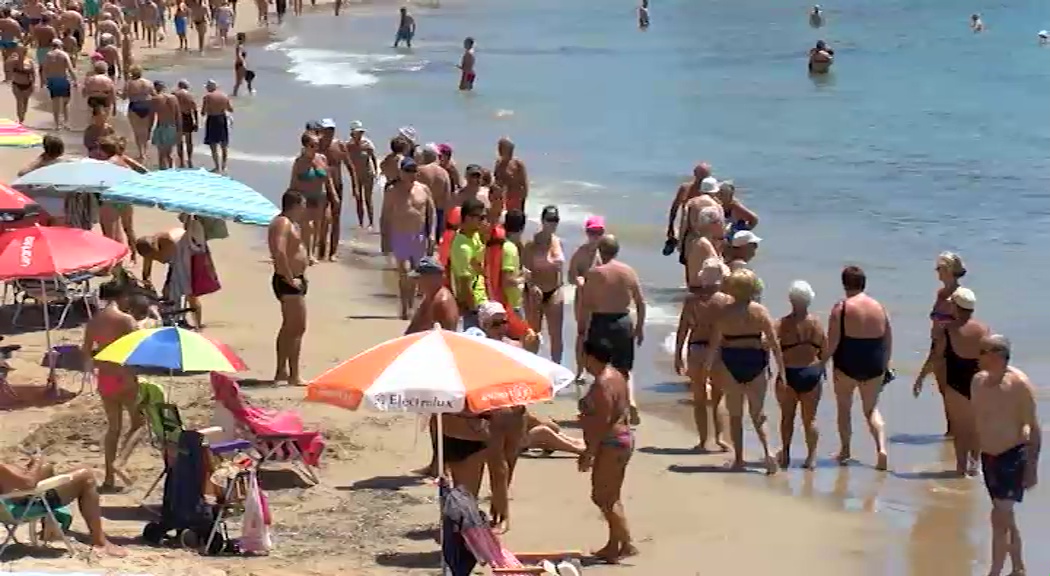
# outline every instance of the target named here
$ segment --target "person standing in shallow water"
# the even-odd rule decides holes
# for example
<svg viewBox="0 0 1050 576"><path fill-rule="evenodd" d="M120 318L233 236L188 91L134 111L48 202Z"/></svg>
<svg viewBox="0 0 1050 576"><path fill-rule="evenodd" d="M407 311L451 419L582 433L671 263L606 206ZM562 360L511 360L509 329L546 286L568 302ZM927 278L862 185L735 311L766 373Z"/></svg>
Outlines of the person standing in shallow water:
<svg viewBox="0 0 1050 576"><path fill-rule="evenodd" d="M412 49L412 40L416 31L416 25L414 17L409 14L406 6L399 9L399 23L393 47L398 48L403 41L406 44L407 48Z"/></svg>
<svg viewBox="0 0 1050 576"><path fill-rule="evenodd" d="M635 555L639 552L633 544L622 500L622 491L626 468L634 452L635 439L630 425L631 393L626 374L613 364L617 353L616 346L606 338L594 338L584 342L584 364L587 371L593 375L594 381L587 393L579 402L580 423L583 430L586 449L578 458L578 471L591 473L591 500L601 511L608 526L608 542L593 556L608 563L617 563L623 558Z"/></svg>
<svg viewBox="0 0 1050 576"><path fill-rule="evenodd" d="M649 4L648 0L643 0L638 10L638 24L640 29L644 30L648 28L650 24L649 9Z"/></svg>
<svg viewBox="0 0 1050 576"><path fill-rule="evenodd" d="M517 209L527 213L526 206L526 201L529 191L528 177L525 165L520 159L515 156L515 144L508 138L504 137L500 139L497 145L498 158L492 171L494 188L498 187L505 193L505 210Z"/></svg>
<svg viewBox="0 0 1050 576"><path fill-rule="evenodd" d="M860 267L848 266L842 270L841 281L846 297L833 306L828 323L828 345L822 356L822 361L833 360L833 383L837 405L837 420L841 449L836 459L845 466L851 459L851 413L854 391L860 391L863 412L876 447L877 470L887 470L887 459L884 421L878 409L878 400L887 378L891 358L893 341L890 318L884 307L876 300L865 293L866 275Z"/></svg>
<svg viewBox="0 0 1050 576"><path fill-rule="evenodd" d="M468 91L472 90L476 79L475 66L475 55L474 51L475 41L472 37L468 37L463 41L464 51L462 56L460 65L458 67L461 71L461 77L459 85L459 90Z"/></svg>
<svg viewBox="0 0 1050 576"><path fill-rule="evenodd" d="M821 355L827 344L824 329L818 317L808 311L816 293L807 282L799 280L792 283L788 296L792 311L777 321L777 332L785 362L785 380L777 380L776 393L781 409L780 431L782 448L778 458L780 467L787 468L790 464L790 455L796 411L801 404L802 423L808 453L803 468L812 469L815 464L817 444L819 437L815 422L817 410L822 393L825 365L821 360Z"/></svg>
<svg viewBox="0 0 1050 576"><path fill-rule="evenodd" d="M934 304L929 315L931 322L931 351L934 346L937 334L942 331L943 327L954 322L954 305L951 301L951 297L960 286L960 280L967 272L964 263L958 255L951 252L941 252L936 261L936 273L942 285L936 292ZM935 378L939 392L944 396L945 380L943 356L930 355L927 365L923 365L923 372L932 372ZM952 428L945 399L944 408L946 427L945 436L951 436Z"/></svg>
<svg viewBox="0 0 1050 576"><path fill-rule="evenodd" d="M997 334L986 337L982 342L979 363L981 371L975 376L972 385L972 398L983 476L992 504L991 518L992 540L991 565L988 571L988 576L1001 576L1008 555L1012 566L1010 574L1023 576L1025 572L1022 551L1022 540L1014 509L1022 500L1025 491L1034 488L1038 481L1038 468L1041 445L1042 428L1038 417L1033 385L1025 373L1010 365L1011 343L1006 337Z"/></svg>

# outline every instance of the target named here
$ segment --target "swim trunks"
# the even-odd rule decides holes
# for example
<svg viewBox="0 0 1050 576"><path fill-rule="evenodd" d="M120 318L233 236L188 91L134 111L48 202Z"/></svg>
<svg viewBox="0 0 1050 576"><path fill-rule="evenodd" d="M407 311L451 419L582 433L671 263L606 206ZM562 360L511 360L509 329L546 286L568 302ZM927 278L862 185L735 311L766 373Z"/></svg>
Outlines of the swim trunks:
<svg viewBox="0 0 1050 576"><path fill-rule="evenodd" d="M625 313L593 313L587 332L586 337L589 341L605 340L612 349L613 355L609 363L622 372L632 371L635 351L633 323L629 314Z"/></svg>
<svg viewBox="0 0 1050 576"><path fill-rule="evenodd" d="M177 144L178 138L178 131L175 124L157 124L153 130L151 141L156 147L167 148L173 147Z"/></svg>
<svg viewBox="0 0 1050 576"><path fill-rule="evenodd" d="M982 472L988 492L992 500L1008 500L1020 503L1023 499L1025 474L1027 466L1027 444L1020 444L997 455L992 455L981 452L981 457Z"/></svg>
<svg viewBox="0 0 1050 576"><path fill-rule="evenodd" d="M176 16L174 19L174 24L177 35L181 37L186 35L187 29L187 20L185 16Z"/></svg>
<svg viewBox="0 0 1050 576"><path fill-rule="evenodd" d="M197 121L195 115L191 113L182 113L181 116L182 131L184 134L195 133L198 129Z"/></svg>
<svg viewBox="0 0 1050 576"><path fill-rule="evenodd" d="M414 35L414 34L410 29L404 28L406 29L399 29L396 36L395 42L401 42L403 41L410 44Z"/></svg>
<svg viewBox="0 0 1050 576"><path fill-rule="evenodd" d="M71 95L71 85L69 79L66 77L51 77L46 79L46 85L51 98L69 98Z"/></svg>
<svg viewBox="0 0 1050 576"><path fill-rule="evenodd" d="M214 114L206 116L204 144L209 145L227 145L229 142L229 131L228 120L226 114Z"/></svg>
<svg viewBox="0 0 1050 576"><path fill-rule="evenodd" d="M143 101L129 101L128 106L128 110L134 113L141 118L147 118L152 111L152 107L148 101Z"/></svg>
<svg viewBox="0 0 1050 576"><path fill-rule="evenodd" d="M414 267L426 253L426 236L421 233L399 232L391 232L390 236L392 252L398 262L409 261Z"/></svg>
<svg viewBox="0 0 1050 576"><path fill-rule="evenodd" d="M300 280L302 288L297 288L291 284L281 276L275 273L272 277L271 286L275 296L279 301L285 296L305 296L308 290L308 282L302 274L294 278Z"/></svg>
<svg viewBox="0 0 1050 576"><path fill-rule="evenodd" d="M0 40L0 48L9 50L17 47L18 43L16 40Z"/></svg>
<svg viewBox="0 0 1050 576"><path fill-rule="evenodd" d="M51 50L53 48L47 47L41 48L36 48L36 60L38 65L42 65L47 55Z"/></svg>

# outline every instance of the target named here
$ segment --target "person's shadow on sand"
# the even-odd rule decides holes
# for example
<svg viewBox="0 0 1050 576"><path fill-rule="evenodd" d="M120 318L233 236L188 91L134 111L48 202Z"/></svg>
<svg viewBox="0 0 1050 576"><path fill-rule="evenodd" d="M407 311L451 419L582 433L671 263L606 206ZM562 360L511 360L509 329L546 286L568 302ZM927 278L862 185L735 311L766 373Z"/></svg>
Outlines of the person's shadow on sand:
<svg viewBox="0 0 1050 576"><path fill-rule="evenodd" d="M704 473L729 474L749 474L766 475L764 468L764 464L759 462L745 462L745 468L735 470L726 465L689 465L689 466L674 464L668 466L668 470L672 472L685 474Z"/></svg>
<svg viewBox="0 0 1050 576"><path fill-rule="evenodd" d="M349 491L368 490L390 490L395 491L403 488L422 485L425 479L421 476L409 475L401 476L376 476L368 479L360 480L348 486L341 486L335 487L339 490Z"/></svg>
<svg viewBox="0 0 1050 576"><path fill-rule="evenodd" d="M376 564L381 566L414 569L439 568L441 561L441 551L429 551L427 552L389 552L377 554L375 557Z"/></svg>

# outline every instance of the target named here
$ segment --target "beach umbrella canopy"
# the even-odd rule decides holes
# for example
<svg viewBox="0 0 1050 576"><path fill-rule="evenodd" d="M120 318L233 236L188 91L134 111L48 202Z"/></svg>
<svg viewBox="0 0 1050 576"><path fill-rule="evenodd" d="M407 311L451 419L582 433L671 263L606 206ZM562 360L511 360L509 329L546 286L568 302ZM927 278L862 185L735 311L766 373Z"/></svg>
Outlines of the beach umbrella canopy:
<svg viewBox="0 0 1050 576"><path fill-rule="evenodd" d="M33 132L26 128L21 124L13 120L2 118L0 121L0 147L4 147L27 148L41 146L43 140L42 136Z"/></svg>
<svg viewBox="0 0 1050 576"><path fill-rule="evenodd" d="M465 408L475 412L547 401L574 379L570 370L532 353L500 341L438 329L397 338L374 347L329 370L307 386L307 400L331 404L354 410L364 401L377 410L425 413L459 412Z"/></svg>
<svg viewBox="0 0 1050 576"><path fill-rule="evenodd" d="M0 222L11 221L26 216L30 216L40 213L41 209L39 205L36 201L15 189L4 184L0 184Z"/></svg>
<svg viewBox="0 0 1050 576"><path fill-rule="evenodd" d="M235 180L203 170L174 169L151 172L124 181L103 192L102 197L103 201L114 201L159 208L163 210L200 216L205 216L266 227L280 211L275 204L248 186Z"/></svg>
<svg viewBox="0 0 1050 576"><path fill-rule="evenodd" d="M186 372L239 372L248 369L242 359L227 346L197 332L176 327L165 327L137 330L116 340L97 353L94 359L120 365L158 368Z"/></svg>
<svg viewBox="0 0 1050 576"><path fill-rule="evenodd" d="M34 226L14 229L0 233L0 280L35 278L47 279L79 272L108 268L129 254L128 246L94 232L75 228Z"/></svg>
<svg viewBox="0 0 1050 576"><path fill-rule="evenodd" d="M19 190L28 191L44 188L51 188L61 192L100 192L138 175L134 170L108 162L92 159L80 159L75 161L55 163L32 171L12 182L11 186Z"/></svg>

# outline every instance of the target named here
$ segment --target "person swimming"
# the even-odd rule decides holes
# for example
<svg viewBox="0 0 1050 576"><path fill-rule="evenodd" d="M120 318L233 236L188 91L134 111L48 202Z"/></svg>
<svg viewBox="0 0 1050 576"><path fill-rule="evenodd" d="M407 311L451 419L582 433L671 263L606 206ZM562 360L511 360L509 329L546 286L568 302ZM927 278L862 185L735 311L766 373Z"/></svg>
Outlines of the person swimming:
<svg viewBox="0 0 1050 576"><path fill-rule="evenodd" d="M970 22L970 27L973 32L976 33L982 32L984 29L984 24L979 14L975 13L971 15Z"/></svg>
<svg viewBox="0 0 1050 576"><path fill-rule="evenodd" d="M814 48L809 51L808 70L810 74L824 74L828 73L834 60L834 51L828 46L824 40L819 40L816 44Z"/></svg>
<svg viewBox="0 0 1050 576"><path fill-rule="evenodd" d="M817 28L822 27L825 21L823 12L820 5L814 5L809 15L809 22L811 27Z"/></svg>

